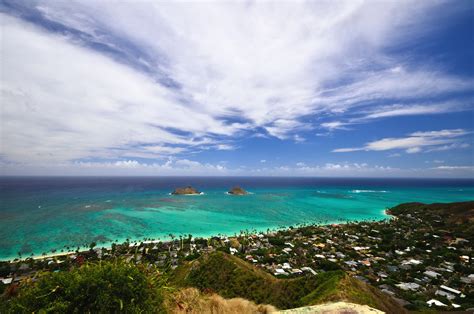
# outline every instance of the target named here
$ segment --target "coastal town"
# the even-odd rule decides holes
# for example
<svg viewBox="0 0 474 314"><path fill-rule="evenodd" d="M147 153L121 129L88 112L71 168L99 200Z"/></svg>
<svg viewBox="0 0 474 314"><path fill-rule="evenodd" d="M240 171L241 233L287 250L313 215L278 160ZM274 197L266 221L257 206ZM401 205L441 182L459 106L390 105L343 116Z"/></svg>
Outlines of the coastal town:
<svg viewBox="0 0 474 314"><path fill-rule="evenodd" d="M449 219L433 210L414 210L408 206L388 210L392 218L381 221L366 221L343 224L298 226L258 233L245 230L234 236L217 236L209 238L195 238L191 235L170 235L171 241L163 242L152 239L114 244L109 248L103 248L92 242L88 250L36 258L18 259L0 263L0 283L2 293L14 293L16 287L24 281L34 281L40 271L60 272L92 261L122 258L129 262L157 268L161 272L171 272L180 265L215 251L222 251L237 257L280 278L291 278L301 276L312 276L322 272L341 269L353 277L374 286L409 310L420 310L428 308L439 310L466 310L474 308L473 232L468 219L456 217Z"/></svg>

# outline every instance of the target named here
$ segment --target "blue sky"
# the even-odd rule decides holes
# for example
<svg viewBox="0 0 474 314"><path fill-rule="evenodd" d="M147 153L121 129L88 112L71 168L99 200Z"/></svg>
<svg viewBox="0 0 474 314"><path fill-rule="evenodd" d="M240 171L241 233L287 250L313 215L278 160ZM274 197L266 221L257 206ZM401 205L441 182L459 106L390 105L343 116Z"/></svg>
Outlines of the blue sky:
<svg viewBox="0 0 474 314"><path fill-rule="evenodd" d="M37 1L4 1L0 2L2 31L1 60L2 115L0 164L4 175L258 175L303 176L417 177L474 177L474 5L472 1L373 1L185 2Z"/></svg>

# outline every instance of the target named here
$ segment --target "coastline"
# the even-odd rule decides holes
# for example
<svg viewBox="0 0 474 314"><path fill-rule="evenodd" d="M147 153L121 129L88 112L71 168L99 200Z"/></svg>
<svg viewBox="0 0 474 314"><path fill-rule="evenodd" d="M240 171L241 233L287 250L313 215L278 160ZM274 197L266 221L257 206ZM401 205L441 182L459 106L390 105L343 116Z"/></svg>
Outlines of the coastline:
<svg viewBox="0 0 474 314"><path fill-rule="evenodd" d="M388 219L368 219L331 223L303 223L261 232L255 230L242 232L234 238L221 235L193 239L191 235L175 237L171 235L172 241L149 240L118 243L110 249L98 247L91 243L90 248L73 252L60 252L37 257L27 260L16 260L2 265L11 270L6 278L0 278L5 283L13 287L34 281L38 273L43 272L51 274L61 272L58 278L87 271L92 267L106 265L136 267L146 270L153 276L165 274L176 276L176 283L181 283L182 278L193 272L198 275L188 282L191 286L200 289L221 289L222 277L229 278L229 286L236 287L248 282L248 270L259 273L258 278L267 278L271 281L289 279L300 287L300 281L316 281L325 278L332 282L335 274L341 284L336 287L357 287L378 301L385 291L399 300L386 299L397 305L401 299L408 310L429 309L424 300L436 298L440 291L455 293L446 303L449 309L470 309L469 300L463 300L463 292L466 296L470 291L466 284L472 283L472 275L469 269L471 246L469 240L474 229L469 223L473 217L474 201L447 203L403 203L382 211ZM418 278L421 268L426 279L435 273L440 281L426 280L411 282L411 278ZM415 300L406 291L407 286L420 288ZM255 285L256 295L261 295L260 290L264 283ZM243 276L232 277L236 270L244 270ZM47 287L42 296L50 293L54 285ZM405 313L401 304L395 313ZM461 279L457 282L448 281L454 276ZM309 295L318 290L310 289Z"/></svg>
<svg viewBox="0 0 474 314"><path fill-rule="evenodd" d="M309 226L331 226L344 225L369 221L383 221L387 219L396 219L397 217L387 213L388 208L381 211L383 212L384 217L380 219L372 219L360 220L334 221L330 221L322 223L316 223L304 222L286 226L279 226L267 228L256 228L249 231L248 235L250 236L260 234L267 234L268 229L271 233L294 228ZM44 259L61 257L88 252L90 248L83 246L79 246L79 250L76 250L51 253L43 255L36 255L19 258L18 256L6 258L0 258L0 262L11 262L16 261L20 262L28 259L39 260L44 260ZM177 234L174 239L168 236L162 237L152 240L129 239L130 246L137 246L141 243L147 244L158 243L168 243L177 239L180 235L183 236L186 234ZM215 237L224 238L231 238L243 233L241 229L238 234L236 231L233 235L218 233L214 233L202 235L200 234L192 235L193 238L208 239ZM127 239L117 239L116 241L107 242L100 245L96 245L93 249L103 249L110 250L113 244L121 245L126 242Z"/></svg>
<svg viewBox="0 0 474 314"><path fill-rule="evenodd" d="M169 241L168 234L189 235L205 238L223 234L228 235L238 234L242 230L258 232L303 224L326 224L370 220L380 220L388 217L384 209L404 202L416 202L431 203L469 200L474 190L474 185L463 183L428 181L421 183L410 180L391 182L376 180L355 180L329 181L322 179L269 179L243 178L235 179L183 178L121 179L88 179L84 181L75 178L30 180L25 178L11 181L2 192L3 200L0 211L8 216L0 224L3 234L0 246L0 260L12 260L20 256L27 259L33 252L35 258L61 253L65 254L76 249L87 250L90 242L95 242L101 247L109 247L114 243L121 243L128 239L139 242L143 240L154 239ZM170 197L171 186L183 186L190 183L205 189L201 197ZM252 190L247 197L232 197L228 195L228 186L241 185ZM38 220L39 225L29 223ZM48 189L41 188L45 183Z"/></svg>

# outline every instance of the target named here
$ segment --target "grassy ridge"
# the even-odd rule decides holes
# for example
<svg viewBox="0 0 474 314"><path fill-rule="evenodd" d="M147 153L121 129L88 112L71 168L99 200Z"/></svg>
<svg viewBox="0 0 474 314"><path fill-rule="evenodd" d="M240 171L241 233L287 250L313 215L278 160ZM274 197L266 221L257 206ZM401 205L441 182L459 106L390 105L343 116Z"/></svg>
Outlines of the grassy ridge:
<svg viewBox="0 0 474 314"><path fill-rule="evenodd" d="M177 276L178 281L175 281L177 285L196 287L203 291L215 292L226 298L240 297L251 300L257 303L272 304L279 308L288 308L297 307L303 305L300 299L316 288L325 278L320 277L316 278L303 277L295 279L283 280L278 280L269 274L254 267L236 257L220 252L219 251L199 259L186 266L188 272L183 279L183 270L177 270L182 273ZM343 272L338 272L334 274L327 274L326 276L338 275L343 276Z"/></svg>
<svg viewBox="0 0 474 314"><path fill-rule="evenodd" d="M198 288L202 291L214 292L226 298L241 297L262 304L271 304L281 309L285 309L317 304L332 301L345 301L368 305L389 313L402 313L406 312L397 303L374 288L348 276L342 271L331 271L312 276L308 276L291 279L278 279L263 271L233 256L220 252L216 252L176 269L175 284L184 287L189 286Z"/></svg>
<svg viewBox="0 0 474 314"><path fill-rule="evenodd" d="M308 304L322 304L320 303L343 301L369 306L378 309L387 313L406 313L407 311L403 308L394 300L375 288L363 282L346 275L339 280L331 279L324 283L309 295L303 299L304 302L308 302Z"/></svg>

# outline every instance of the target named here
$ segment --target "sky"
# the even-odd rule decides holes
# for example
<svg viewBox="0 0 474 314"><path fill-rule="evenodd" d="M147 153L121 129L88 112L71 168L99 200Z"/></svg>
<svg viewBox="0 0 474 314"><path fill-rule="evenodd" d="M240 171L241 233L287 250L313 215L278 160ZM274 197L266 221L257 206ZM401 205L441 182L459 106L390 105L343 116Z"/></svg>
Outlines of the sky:
<svg viewBox="0 0 474 314"><path fill-rule="evenodd" d="M474 178L474 2L469 0L451 1L195 1L82 1L0 0L1 44L1 88L0 165L2 175L207 175L363 177L439 177Z"/></svg>

